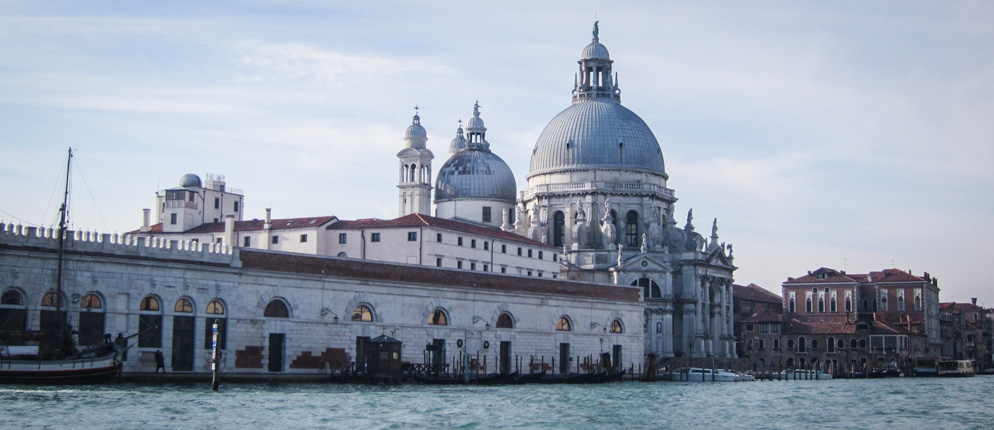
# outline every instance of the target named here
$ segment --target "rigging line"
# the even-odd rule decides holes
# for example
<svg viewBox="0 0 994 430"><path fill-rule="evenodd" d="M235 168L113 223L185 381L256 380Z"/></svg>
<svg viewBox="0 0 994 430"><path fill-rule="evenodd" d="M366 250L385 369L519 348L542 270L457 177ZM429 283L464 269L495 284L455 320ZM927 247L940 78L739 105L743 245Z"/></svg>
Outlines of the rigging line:
<svg viewBox="0 0 994 430"><path fill-rule="evenodd" d="M49 211L52 206L52 204L56 197L57 193L61 193L62 182L64 184L64 178L65 171L60 169L59 172L60 172L52 189L49 199L43 212L42 218L43 222L48 217ZM48 224L50 228L58 224L58 219L59 215L57 213L53 222Z"/></svg>
<svg viewBox="0 0 994 430"><path fill-rule="evenodd" d="M80 164L77 158L77 162L75 166L78 174L83 181L85 187L87 191L91 198L91 200L105 230L103 231L110 231L101 212L94 196L93 197L92 189L88 186L88 182L83 174Z"/></svg>
<svg viewBox="0 0 994 430"><path fill-rule="evenodd" d="M31 226L38 227L42 227L41 225L35 224L31 222L18 217L2 209L0 209L0 213L1 212L26 225Z"/></svg>

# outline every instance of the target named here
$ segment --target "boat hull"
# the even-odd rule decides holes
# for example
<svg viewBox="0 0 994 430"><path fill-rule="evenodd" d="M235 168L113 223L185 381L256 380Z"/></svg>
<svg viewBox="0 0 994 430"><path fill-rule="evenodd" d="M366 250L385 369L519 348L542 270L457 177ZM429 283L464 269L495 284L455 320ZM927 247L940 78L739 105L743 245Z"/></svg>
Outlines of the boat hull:
<svg viewBox="0 0 994 430"><path fill-rule="evenodd" d="M34 360L0 359L0 383L37 384L49 384L53 385L107 383L114 381L121 371L121 364L114 356L97 358L70 360Z"/></svg>

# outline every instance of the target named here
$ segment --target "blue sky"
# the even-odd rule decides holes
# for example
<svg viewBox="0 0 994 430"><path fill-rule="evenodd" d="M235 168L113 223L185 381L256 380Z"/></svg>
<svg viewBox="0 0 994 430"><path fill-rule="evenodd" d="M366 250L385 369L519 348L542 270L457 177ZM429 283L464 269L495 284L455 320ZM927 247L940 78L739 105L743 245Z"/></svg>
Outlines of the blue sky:
<svg viewBox="0 0 994 430"><path fill-rule="evenodd" d="M0 220L52 226L57 220L59 177L67 146L77 148L72 217L75 228L117 233L137 228L157 189L176 186L183 173L225 174L229 186L245 191L247 218L261 218L268 206L277 218L328 215L346 219L397 216L396 157L417 104L439 168L460 119L468 119L478 99L493 150L507 162L524 190L531 148L546 123L569 104L576 63L596 17L620 79L623 103L646 120L662 147L681 221L692 207L699 228L718 217L720 240L735 244L736 283L756 283L777 293L783 280L823 266L860 273L894 267L939 277L942 301L979 299L984 306L994 306L992 282L976 271L988 263L986 246L994 240L994 172L994 2L857 2L525 2L347 2L262 0L239 2L0 2Z"/></svg>

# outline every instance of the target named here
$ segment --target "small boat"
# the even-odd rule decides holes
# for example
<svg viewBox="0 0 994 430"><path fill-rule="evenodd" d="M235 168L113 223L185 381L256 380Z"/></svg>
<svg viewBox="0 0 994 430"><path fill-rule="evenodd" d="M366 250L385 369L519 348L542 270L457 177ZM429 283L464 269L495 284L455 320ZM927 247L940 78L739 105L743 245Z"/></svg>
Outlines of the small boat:
<svg viewBox="0 0 994 430"><path fill-rule="evenodd" d="M938 367L938 376L943 377L972 377L976 375L974 364L973 360L942 360L937 363Z"/></svg>
<svg viewBox="0 0 994 430"><path fill-rule="evenodd" d="M931 377L938 376L938 363L946 359L940 357L920 357L915 359L915 364L913 370L913 375L917 377Z"/></svg>
<svg viewBox="0 0 994 430"><path fill-rule="evenodd" d="M833 375L825 373L819 370L793 369L788 369L780 372L779 378L787 380L833 380Z"/></svg>
<svg viewBox="0 0 994 430"><path fill-rule="evenodd" d="M547 372L544 370L540 371L542 372L524 374L520 374L510 383L515 384L520 384L535 383L544 378Z"/></svg>
<svg viewBox="0 0 994 430"><path fill-rule="evenodd" d="M64 198L60 211L60 219L58 231L58 250L55 283L56 298L55 307L60 320L56 331L8 332L0 333L0 340L5 342L0 348L0 382L7 383L65 384L76 384L112 381L121 371L122 365L118 348L108 339L106 343L78 350L72 340L72 331L68 321L68 312L62 298L63 260L67 233L66 223L72 153L71 147L68 153ZM38 345L23 345L33 341Z"/></svg>
<svg viewBox="0 0 994 430"><path fill-rule="evenodd" d="M627 372L623 369L615 372L610 372L605 374L597 379L596 383L606 383L619 381L623 378L626 373Z"/></svg>
<svg viewBox="0 0 994 430"><path fill-rule="evenodd" d="M755 380L751 375L743 375L733 371L720 369L696 368L683 368L671 374L670 380L675 381L698 382L742 382Z"/></svg>

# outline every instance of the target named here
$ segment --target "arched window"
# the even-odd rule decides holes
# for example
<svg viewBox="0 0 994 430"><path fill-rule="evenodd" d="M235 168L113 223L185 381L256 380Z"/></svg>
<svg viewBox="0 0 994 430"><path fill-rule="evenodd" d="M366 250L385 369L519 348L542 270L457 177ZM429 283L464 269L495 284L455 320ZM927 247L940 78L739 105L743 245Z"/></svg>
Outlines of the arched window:
<svg viewBox="0 0 994 430"><path fill-rule="evenodd" d="M922 309L921 298L920 296L916 295L914 300L915 302L915 309L916 311L920 311Z"/></svg>
<svg viewBox="0 0 994 430"><path fill-rule="evenodd" d="M624 329L622 324L620 320L615 319L612 322L609 329L610 333L623 333Z"/></svg>
<svg viewBox="0 0 994 430"><path fill-rule="evenodd" d="M830 311L833 313L837 312L837 301L835 297L833 297L831 298L830 307Z"/></svg>
<svg viewBox="0 0 994 430"><path fill-rule="evenodd" d="M161 348L162 344L162 317L160 309L160 301L154 296L145 296L140 303L139 312L138 346L144 348Z"/></svg>
<svg viewBox="0 0 994 430"><path fill-rule="evenodd" d="M337 257L342 258L348 258L348 257L347 253L343 251L344 252L339 252L337 255Z"/></svg>
<svg viewBox="0 0 994 430"><path fill-rule="evenodd" d="M903 296L898 296L897 303L897 310L900 311L904 311L905 309L905 301Z"/></svg>
<svg viewBox="0 0 994 430"><path fill-rule="evenodd" d="M90 293L82 297L80 304L80 307L84 309L102 309L102 302L99 296L95 294Z"/></svg>
<svg viewBox="0 0 994 430"><path fill-rule="evenodd" d="M50 307L55 307L63 305L64 302L61 299L58 293L53 291L51 291L46 293L43 297L41 302L41 306Z"/></svg>
<svg viewBox="0 0 994 430"><path fill-rule="evenodd" d="M811 313L812 311L812 301L810 297L806 298L806 311L807 313Z"/></svg>
<svg viewBox="0 0 994 430"><path fill-rule="evenodd" d="M870 310L870 305L868 299L865 297L863 297L862 304L863 312L869 312Z"/></svg>
<svg viewBox="0 0 994 430"><path fill-rule="evenodd" d="M140 311L159 311L160 309L159 303L158 299L152 296L146 296L142 301L140 307Z"/></svg>
<svg viewBox="0 0 994 430"><path fill-rule="evenodd" d="M222 302L216 299L209 301L206 310L206 314L219 315L223 315L225 312L224 306Z"/></svg>
<svg viewBox="0 0 994 430"><path fill-rule="evenodd" d="M631 210L626 213L626 246L630 248L636 248L640 246L639 240L639 224L638 226L639 219L638 212Z"/></svg>
<svg viewBox="0 0 994 430"><path fill-rule="evenodd" d="M373 313L370 307L364 304L359 304L352 312L351 317L351 321L364 322L373 322Z"/></svg>
<svg viewBox="0 0 994 430"><path fill-rule="evenodd" d="M176 303L174 307L174 312L179 313L193 313L193 304L189 299L185 298L180 298Z"/></svg>
<svg viewBox="0 0 994 430"><path fill-rule="evenodd" d="M565 214L561 211L556 211L554 215L553 230L553 246L558 247L562 247L564 243L565 233Z"/></svg>
<svg viewBox="0 0 994 430"><path fill-rule="evenodd" d="M0 331L22 331L26 330L27 322L27 317L26 302L21 292L14 289L7 289L0 297ZM17 345L23 344L23 341L16 341L10 340L8 344Z"/></svg>
<svg viewBox="0 0 994 430"><path fill-rule="evenodd" d="M852 312L852 298L847 296L845 300L845 311L848 312Z"/></svg>
<svg viewBox="0 0 994 430"><path fill-rule="evenodd" d="M661 290L658 284L654 281L648 278L641 278L637 280L632 282L630 286L639 286L643 288L643 297L648 299L649 298L662 298Z"/></svg>
<svg viewBox="0 0 994 430"><path fill-rule="evenodd" d="M440 308L436 308L432 313L428 323L431 325L437 325L444 326L448 325L448 317L444 310Z"/></svg>
<svg viewBox="0 0 994 430"><path fill-rule="evenodd" d="M218 328L217 349L226 349L226 330L225 305L218 299L213 299L208 304L206 308L205 327L205 349L211 349L213 341L213 327L214 323L218 323Z"/></svg>
<svg viewBox="0 0 994 430"><path fill-rule="evenodd" d="M806 341L805 337L802 336L798 338L798 352L806 352Z"/></svg>
<svg viewBox="0 0 994 430"><path fill-rule="evenodd" d="M0 305L17 305L19 306L24 304L24 300L22 296L18 291L13 289L9 289L3 293L0 297Z"/></svg>
<svg viewBox="0 0 994 430"><path fill-rule="evenodd" d="M556 326L556 331L571 331L572 326L570 320L565 316L561 316L558 320Z"/></svg>
<svg viewBox="0 0 994 430"><path fill-rule="evenodd" d="M507 329L513 328L513 318L509 313L505 312L499 315L496 324L496 328L509 328Z"/></svg>
<svg viewBox="0 0 994 430"><path fill-rule="evenodd" d="M663 330L663 327L662 322L657 322L656 326L656 330L657 334L661 334Z"/></svg>
<svg viewBox="0 0 994 430"><path fill-rule="evenodd" d="M794 297L791 297L789 300L789 312L793 313L796 312L795 301Z"/></svg>
<svg viewBox="0 0 994 430"><path fill-rule="evenodd" d="M887 299L886 295L882 295L880 301L880 307L882 311L886 311L888 310Z"/></svg>
<svg viewBox="0 0 994 430"><path fill-rule="evenodd" d="M268 303L264 311L264 317L281 318L289 318L289 310L286 304L282 300L274 299Z"/></svg>
<svg viewBox="0 0 994 430"><path fill-rule="evenodd" d="M94 293L88 293L81 298L80 306L83 311L79 314L78 326L79 334L79 343L84 346L101 344L104 340L103 338L105 327L105 316L103 309L102 300L100 296Z"/></svg>
<svg viewBox="0 0 994 430"><path fill-rule="evenodd" d="M824 298L822 298L820 297L818 301L818 312L823 313L825 312L825 303Z"/></svg>

